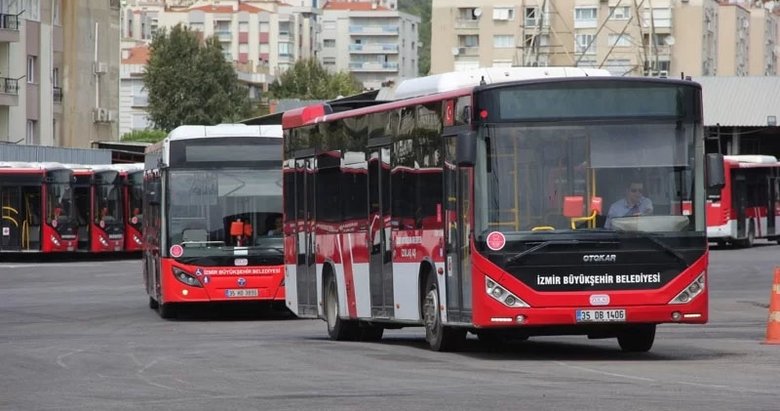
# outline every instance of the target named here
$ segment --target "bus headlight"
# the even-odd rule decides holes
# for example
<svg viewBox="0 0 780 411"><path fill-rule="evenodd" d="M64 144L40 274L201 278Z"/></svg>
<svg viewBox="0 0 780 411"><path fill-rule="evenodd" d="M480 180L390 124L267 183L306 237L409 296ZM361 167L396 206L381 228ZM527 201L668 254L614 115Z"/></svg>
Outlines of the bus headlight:
<svg viewBox="0 0 780 411"><path fill-rule="evenodd" d="M108 241L103 237L105 236L100 235L99 237L98 235L99 241L104 247L108 247L109 245Z"/></svg>
<svg viewBox="0 0 780 411"><path fill-rule="evenodd" d="M702 273L691 283L669 302L669 304L683 304L687 303L691 301L697 296L703 292L705 288L705 273Z"/></svg>
<svg viewBox="0 0 780 411"><path fill-rule="evenodd" d="M189 286L202 288L202 284L198 281L196 277L184 270L177 267L173 267L173 273L175 278L179 281Z"/></svg>
<svg viewBox="0 0 780 411"><path fill-rule="evenodd" d="M60 247L61 243L60 242L55 236L51 235L50 238L51 242L57 247Z"/></svg>
<svg viewBox="0 0 780 411"><path fill-rule="evenodd" d="M141 240L137 235L133 234L133 239L138 246L142 245L142 241Z"/></svg>
<svg viewBox="0 0 780 411"><path fill-rule="evenodd" d="M529 307L531 306L498 284L493 280L486 276L485 277L486 292L490 297L508 307L516 308Z"/></svg>

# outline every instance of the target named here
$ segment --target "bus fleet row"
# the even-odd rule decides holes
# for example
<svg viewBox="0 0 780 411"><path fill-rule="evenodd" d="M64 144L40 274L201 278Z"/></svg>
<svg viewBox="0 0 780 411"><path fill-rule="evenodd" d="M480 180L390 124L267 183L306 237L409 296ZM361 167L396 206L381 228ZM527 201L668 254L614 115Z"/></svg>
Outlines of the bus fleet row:
<svg viewBox="0 0 780 411"><path fill-rule="evenodd" d="M141 237L143 164L89 165L62 164L51 162L0 162L0 204L2 211L0 225L0 253L91 253L140 252L143 242Z"/></svg>

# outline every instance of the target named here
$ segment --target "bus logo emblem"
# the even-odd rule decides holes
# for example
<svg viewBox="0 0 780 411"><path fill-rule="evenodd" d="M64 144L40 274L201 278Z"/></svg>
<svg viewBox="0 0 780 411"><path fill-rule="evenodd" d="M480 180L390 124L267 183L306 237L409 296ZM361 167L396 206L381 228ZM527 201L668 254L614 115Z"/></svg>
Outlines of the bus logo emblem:
<svg viewBox="0 0 780 411"><path fill-rule="evenodd" d="M238 278L237 283L239 287L244 287L246 285L246 281L245 278Z"/></svg>
<svg viewBox="0 0 780 411"><path fill-rule="evenodd" d="M590 296L590 304L594 306L602 306L607 305L610 303L610 299L609 295L603 294L595 294Z"/></svg>
<svg viewBox="0 0 780 411"><path fill-rule="evenodd" d="M486 240L488 248L494 251L498 251L504 248L506 242L504 234L497 231L489 233Z"/></svg>

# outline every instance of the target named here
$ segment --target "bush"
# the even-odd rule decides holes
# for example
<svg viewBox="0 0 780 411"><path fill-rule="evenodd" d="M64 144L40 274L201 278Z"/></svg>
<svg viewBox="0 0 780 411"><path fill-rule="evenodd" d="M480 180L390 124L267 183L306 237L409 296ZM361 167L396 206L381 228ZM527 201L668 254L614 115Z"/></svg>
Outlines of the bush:
<svg viewBox="0 0 780 411"><path fill-rule="evenodd" d="M163 140L167 134L164 130L149 129L143 130L134 130L130 132L124 134L121 139L122 142L142 142L155 143Z"/></svg>

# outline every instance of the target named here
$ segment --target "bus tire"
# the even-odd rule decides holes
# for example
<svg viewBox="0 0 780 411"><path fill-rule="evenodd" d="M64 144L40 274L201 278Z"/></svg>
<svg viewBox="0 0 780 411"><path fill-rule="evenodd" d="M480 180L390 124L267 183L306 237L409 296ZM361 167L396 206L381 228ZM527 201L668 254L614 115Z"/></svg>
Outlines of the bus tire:
<svg viewBox="0 0 780 411"><path fill-rule="evenodd" d="M421 304L426 335L426 340L434 351L456 351L465 343L466 332L466 328L459 328L444 326L442 320L441 316L439 292L435 274L430 273L427 277L427 282L426 291L422 298L423 300Z"/></svg>
<svg viewBox="0 0 780 411"><path fill-rule="evenodd" d="M154 310L158 309L158 303L155 299L150 296L148 304L149 308Z"/></svg>
<svg viewBox="0 0 780 411"><path fill-rule="evenodd" d="M162 303L158 302L157 311L161 318L166 319L172 319L176 317L176 308L174 304L168 303Z"/></svg>
<svg viewBox="0 0 780 411"><path fill-rule="evenodd" d="M754 224L752 220L749 224L748 232L746 237L740 241L740 246L743 248L750 248L754 245L755 237L755 233Z"/></svg>
<svg viewBox="0 0 780 411"><path fill-rule="evenodd" d="M638 352L647 352L652 348L654 341L656 330L656 324L642 324L627 328L619 333L617 337L618 342L623 352L637 353Z"/></svg>
<svg viewBox="0 0 780 411"><path fill-rule="evenodd" d="M328 335L332 340L341 341L349 341L356 340L360 335L357 322L346 320L340 318L338 299L338 292L336 282L333 276L330 276L327 281L325 296L325 313Z"/></svg>

